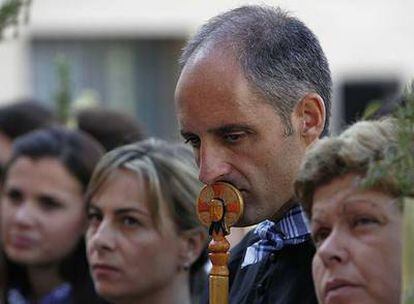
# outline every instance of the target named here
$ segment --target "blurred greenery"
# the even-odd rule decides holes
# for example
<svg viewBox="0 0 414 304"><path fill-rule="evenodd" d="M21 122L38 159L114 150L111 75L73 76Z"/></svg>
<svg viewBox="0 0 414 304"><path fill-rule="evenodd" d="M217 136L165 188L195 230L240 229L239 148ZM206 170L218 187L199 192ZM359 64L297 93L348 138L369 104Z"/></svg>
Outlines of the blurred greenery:
<svg viewBox="0 0 414 304"><path fill-rule="evenodd" d="M386 151L384 158L369 169L365 182L365 186L369 187L376 184L377 179L386 175L392 175L396 180L401 191L402 196L414 196L414 81L407 88L401 100L401 104L395 109L392 115L396 120L397 128L397 143L394 145L390 145ZM371 108L374 109L375 105Z"/></svg>
<svg viewBox="0 0 414 304"><path fill-rule="evenodd" d="M402 304L414 304L414 80L406 89L400 101L402 103L393 111L392 116L396 119L397 129L397 140L396 144L390 145L386 151L384 158L369 169L364 185L368 187L375 185L377 180L383 176L390 175L395 178L401 192L401 197L404 209L403 214L403 228L402 235L403 245L402 268ZM367 111L365 117L372 117L379 108L377 104L373 104L371 108Z"/></svg>
<svg viewBox="0 0 414 304"><path fill-rule="evenodd" d="M383 104L379 101L372 101L374 102L370 102L363 112L361 119L365 120L368 119L372 118L380 109L382 105Z"/></svg>
<svg viewBox="0 0 414 304"><path fill-rule="evenodd" d="M404 246L403 253L403 261L402 265L403 275L403 289L402 304L414 304L414 198L406 198L404 201L403 241Z"/></svg>
<svg viewBox="0 0 414 304"><path fill-rule="evenodd" d="M64 55L57 55L55 59L55 63L58 86L56 93L55 92L56 111L59 121L64 124L68 124L70 117L71 96L70 83L70 67L69 63L67 59Z"/></svg>
<svg viewBox="0 0 414 304"><path fill-rule="evenodd" d="M407 304L414 304L414 197L414 111L414 81L405 94L405 106L398 109L396 115L399 125L399 147L401 152L399 160L401 172L398 177L403 189L403 193L406 197L404 201L403 245L403 292L402 303Z"/></svg>
<svg viewBox="0 0 414 304"><path fill-rule="evenodd" d="M14 27L16 36L19 23L19 20L22 14L23 14L24 23L28 21L28 9L31 3L31 0L6 0L0 7L0 39L3 37L5 29L9 27Z"/></svg>

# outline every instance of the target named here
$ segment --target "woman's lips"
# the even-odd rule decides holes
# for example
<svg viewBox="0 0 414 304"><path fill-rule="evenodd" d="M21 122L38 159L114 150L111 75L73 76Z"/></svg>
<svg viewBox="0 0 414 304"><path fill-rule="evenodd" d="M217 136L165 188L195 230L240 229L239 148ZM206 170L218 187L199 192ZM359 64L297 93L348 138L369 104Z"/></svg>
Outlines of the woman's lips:
<svg viewBox="0 0 414 304"><path fill-rule="evenodd" d="M10 238L10 245L15 248L20 249L28 249L30 248L36 243L34 239L30 237L22 235L12 235Z"/></svg>
<svg viewBox="0 0 414 304"><path fill-rule="evenodd" d="M329 280L324 289L324 295L325 301L323 302L327 304L330 303L335 303L338 297L348 297L353 289L358 287L359 286L351 281L342 279L336 279L332 280Z"/></svg>
<svg viewBox="0 0 414 304"><path fill-rule="evenodd" d="M119 269L111 265L106 264L102 263L95 263L97 264L92 264L91 267L92 272L96 278L101 279L108 279L118 275L120 271L119 270Z"/></svg>

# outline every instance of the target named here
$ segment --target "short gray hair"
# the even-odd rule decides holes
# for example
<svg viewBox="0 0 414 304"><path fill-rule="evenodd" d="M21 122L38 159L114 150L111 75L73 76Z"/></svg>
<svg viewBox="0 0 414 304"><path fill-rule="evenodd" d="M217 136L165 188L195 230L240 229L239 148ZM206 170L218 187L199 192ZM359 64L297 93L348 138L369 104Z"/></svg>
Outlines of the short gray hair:
<svg viewBox="0 0 414 304"><path fill-rule="evenodd" d="M310 216L313 202L313 197L317 188L326 184L334 179L350 173L356 173L366 177L368 171L385 159L388 153L397 146L397 129L395 120L390 118L368 121L361 121L354 124L337 137L326 138L322 139L307 151L295 183L295 191L297 196L300 200L307 214ZM374 184L370 185L371 188L379 189L383 192L391 195L397 198L401 193L401 189L394 175L390 171L389 174L385 174L376 178Z"/></svg>
<svg viewBox="0 0 414 304"><path fill-rule="evenodd" d="M290 116L296 104L308 93L313 92L319 94L324 102L326 110L326 118L323 136L328 133L331 102L331 92L332 82L328 62L325 56L317 38L305 24L296 18L290 16L279 8L274 8L267 6L243 6L221 14L211 19L199 29L195 36L190 39L184 48L180 60L181 69L197 51L211 43L219 47L228 47L234 54L253 90L267 100L276 109L286 126L285 134L290 136L293 132Z"/></svg>

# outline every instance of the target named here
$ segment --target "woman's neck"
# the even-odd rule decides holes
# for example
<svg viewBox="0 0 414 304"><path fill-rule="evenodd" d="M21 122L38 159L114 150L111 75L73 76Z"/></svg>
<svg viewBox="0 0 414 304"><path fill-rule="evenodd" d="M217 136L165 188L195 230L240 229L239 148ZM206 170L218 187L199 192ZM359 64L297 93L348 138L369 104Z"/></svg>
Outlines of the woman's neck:
<svg viewBox="0 0 414 304"><path fill-rule="evenodd" d="M188 272L184 272L179 274L177 278L173 280L162 288L157 289L157 290L150 293L144 295L142 294L136 296L135 298L131 297L127 297L119 301L115 301L116 304L144 304L151 303L174 304L191 304L191 299L189 283L189 276Z"/></svg>
<svg viewBox="0 0 414 304"><path fill-rule="evenodd" d="M28 266L27 271L28 277L32 291L32 298L38 300L49 293L65 281L60 277L58 267L57 265L48 265L46 266Z"/></svg>

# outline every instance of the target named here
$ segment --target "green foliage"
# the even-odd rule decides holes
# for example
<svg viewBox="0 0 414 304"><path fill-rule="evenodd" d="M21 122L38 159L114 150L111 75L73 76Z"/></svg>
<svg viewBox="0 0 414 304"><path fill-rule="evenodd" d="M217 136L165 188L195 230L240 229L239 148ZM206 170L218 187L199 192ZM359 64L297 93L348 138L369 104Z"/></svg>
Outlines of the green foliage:
<svg viewBox="0 0 414 304"><path fill-rule="evenodd" d="M55 64L58 83L58 88L55 95L56 109L57 115L59 120L64 124L68 123L70 115L71 94L70 87L70 67L68 62L66 58L62 55L58 55L55 60Z"/></svg>
<svg viewBox="0 0 414 304"><path fill-rule="evenodd" d="M380 101L372 101L374 102L370 102L364 111L361 118L364 120L369 119L375 115L380 109L382 105Z"/></svg>
<svg viewBox="0 0 414 304"><path fill-rule="evenodd" d="M6 0L0 7L0 39L2 38L4 30L9 26L13 26L17 29L19 22L19 17L22 11L26 8L25 17L26 22L28 18L28 8L31 4L31 0Z"/></svg>
<svg viewBox="0 0 414 304"><path fill-rule="evenodd" d="M403 235L403 260L402 264L403 274L403 286L402 303L407 304L414 304L414 259L413 261L414 253L414 198L405 198L404 202L404 206Z"/></svg>
<svg viewBox="0 0 414 304"><path fill-rule="evenodd" d="M376 184L376 183L382 176L390 175L395 178L402 195L403 196L414 196L414 81L406 90L403 98L404 104L398 107L393 114L396 120L397 128L397 140L395 145L391 145L387 148L383 159L369 169L365 182L365 186L369 187Z"/></svg>

